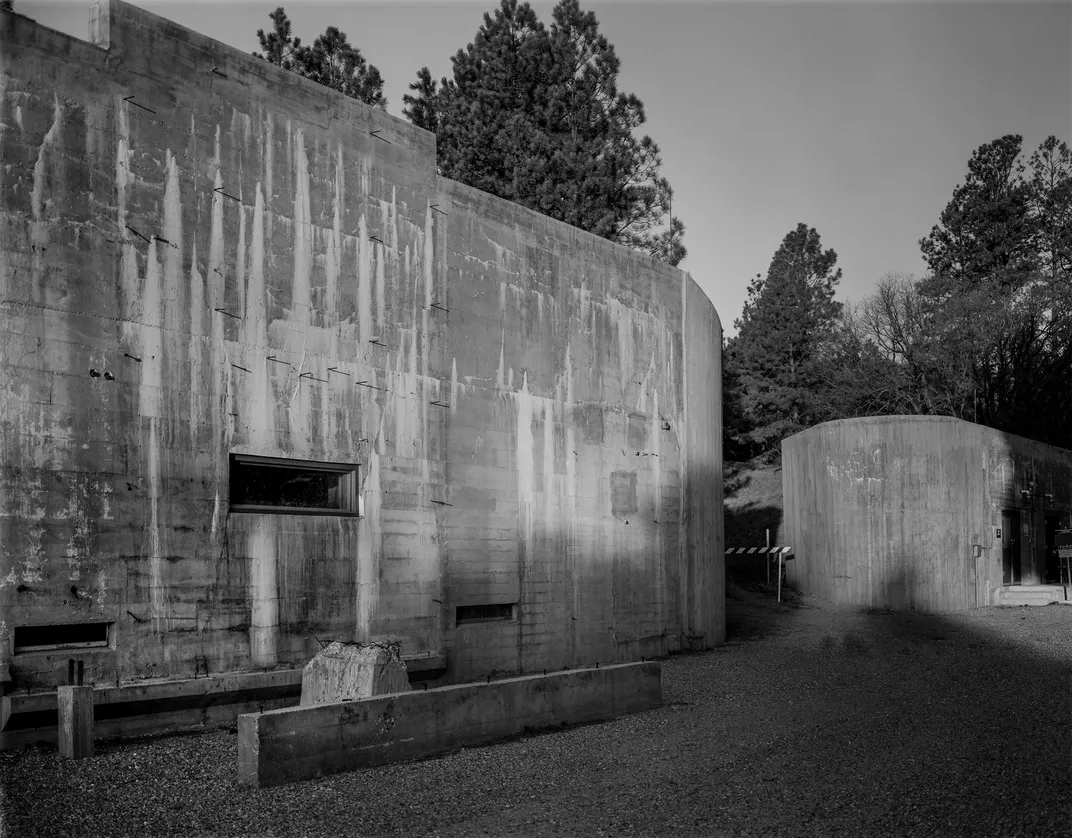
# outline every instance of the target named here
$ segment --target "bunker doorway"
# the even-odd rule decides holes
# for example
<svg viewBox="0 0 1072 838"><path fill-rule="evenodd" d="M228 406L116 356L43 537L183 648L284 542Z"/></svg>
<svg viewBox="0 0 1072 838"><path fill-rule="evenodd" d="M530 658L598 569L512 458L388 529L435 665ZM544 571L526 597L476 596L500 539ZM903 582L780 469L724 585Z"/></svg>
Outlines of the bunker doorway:
<svg viewBox="0 0 1072 838"><path fill-rule="evenodd" d="M1015 510L1005 510L1002 514L1002 552L1003 586L1022 584L1020 513Z"/></svg>

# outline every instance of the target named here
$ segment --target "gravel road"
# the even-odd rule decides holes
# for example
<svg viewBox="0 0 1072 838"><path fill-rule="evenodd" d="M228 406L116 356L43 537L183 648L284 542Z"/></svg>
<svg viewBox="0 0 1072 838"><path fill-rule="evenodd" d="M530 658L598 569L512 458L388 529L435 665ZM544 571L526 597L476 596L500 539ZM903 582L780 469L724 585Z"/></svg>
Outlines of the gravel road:
<svg viewBox="0 0 1072 838"><path fill-rule="evenodd" d="M731 588L728 644L712 652L671 657L663 662L663 708L622 719L460 752L441 758L262 790L236 784L236 736L226 731L99 744L93 760L65 763L50 749L0 753L0 834L19 836L459 835L1072 836L1072 607L984 609L960 616L863 613L806 603L799 607L778 606L755 593Z"/></svg>

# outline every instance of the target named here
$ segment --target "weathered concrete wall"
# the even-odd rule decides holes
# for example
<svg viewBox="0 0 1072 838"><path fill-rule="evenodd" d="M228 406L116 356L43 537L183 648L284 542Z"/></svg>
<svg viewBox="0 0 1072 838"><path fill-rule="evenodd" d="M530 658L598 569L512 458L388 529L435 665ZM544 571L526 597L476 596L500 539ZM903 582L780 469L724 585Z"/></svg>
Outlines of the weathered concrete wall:
<svg viewBox="0 0 1072 838"><path fill-rule="evenodd" d="M241 783L266 786L311 779L334 773L423 758L544 729L601 721L661 706L661 665L651 661L474 683L316 706L285 709L239 716L238 770Z"/></svg>
<svg viewBox="0 0 1072 838"><path fill-rule="evenodd" d="M787 574L804 591L835 602L901 609L956 610L990 604L995 588L1002 586L1002 546L994 531L1002 526L1002 510L1015 510L1021 515L1028 537L1020 542L1026 582L1041 582L1046 515L1061 516L1066 526L1072 506L1072 452L947 417L886 416L823 423L782 441L785 530L796 556ZM1020 491L1034 485L1032 499L1021 498Z"/></svg>
<svg viewBox="0 0 1072 838"><path fill-rule="evenodd" d="M111 649L83 650L89 682L101 684L302 666L326 639L400 641L403 654L447 654L447 681L627 659L720 642L723 635L720 451L720 325L712 305L686 273L436 175L433 135L123 3L107 0L92 8L92 44L68 38L16 14L0 13L0 346L0 673L20 689L48 689L60 682L70 652L13 654L14 626L114 621ZM358 464L364 514L350 518L229 512L228 455L235 453ZM509 620L455 624L457 606L514 603Z"/></svg>

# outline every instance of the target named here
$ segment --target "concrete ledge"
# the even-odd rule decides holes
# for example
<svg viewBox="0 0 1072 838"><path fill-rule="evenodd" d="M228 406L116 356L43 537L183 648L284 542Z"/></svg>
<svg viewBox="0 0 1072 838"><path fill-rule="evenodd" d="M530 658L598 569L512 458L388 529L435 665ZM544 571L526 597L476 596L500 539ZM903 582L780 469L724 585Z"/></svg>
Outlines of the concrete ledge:
<svg viewBox="0 0 1072 838"><path fill-rule="evenodd" d="M339 772L438 755L467 746L483 744L537 730L604 720L661 706L661 665L657 662L642 662L451 686L340 703L276 710L239 716L239 781L252 785L266 786L308 779Z"/></svg>

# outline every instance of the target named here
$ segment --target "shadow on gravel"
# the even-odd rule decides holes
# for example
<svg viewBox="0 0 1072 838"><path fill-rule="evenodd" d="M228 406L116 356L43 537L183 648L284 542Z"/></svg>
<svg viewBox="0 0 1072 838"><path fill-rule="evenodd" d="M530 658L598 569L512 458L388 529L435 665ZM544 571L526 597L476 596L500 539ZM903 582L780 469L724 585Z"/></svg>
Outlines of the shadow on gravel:
<svg viewBox="0 0 1072 838"><path fill-rule="evenodd" d="M741 803L786 807L781 822L787 834L947 835L1072 835L1072 607L988 608L954 615L831 606L805 601L796 607L778 607L771 596L766 610L747 595L727 601L728 642L766 638L792 651L791 694L784 713L795 717L784 738L746 770L756 772L759 787ZM748 821L735 818L730 834L748 830Z"/></svg>

